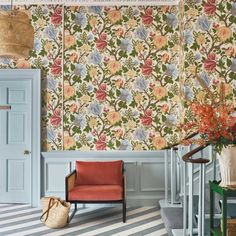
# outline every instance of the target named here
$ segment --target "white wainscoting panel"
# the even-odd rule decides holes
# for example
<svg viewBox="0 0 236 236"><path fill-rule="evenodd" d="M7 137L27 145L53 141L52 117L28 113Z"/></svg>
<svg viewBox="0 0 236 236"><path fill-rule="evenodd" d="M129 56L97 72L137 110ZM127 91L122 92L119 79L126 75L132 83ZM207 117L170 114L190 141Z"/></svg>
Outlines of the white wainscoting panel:
<svg viewBox="0 0 236 236"><path fill-rule="evenodd" d="M156 205L159 199L164 197L164 151L146 152L117 151L97 152L63 151L54 151L50 152L42 152L43 166L42 174L43 181L42 192L42 196L57 196L65 199L65 176L75 169L75 160L86 161L100 161L123 160L125 163L125 167L127 191L127 203L131 206L145 206Z"/></svg>

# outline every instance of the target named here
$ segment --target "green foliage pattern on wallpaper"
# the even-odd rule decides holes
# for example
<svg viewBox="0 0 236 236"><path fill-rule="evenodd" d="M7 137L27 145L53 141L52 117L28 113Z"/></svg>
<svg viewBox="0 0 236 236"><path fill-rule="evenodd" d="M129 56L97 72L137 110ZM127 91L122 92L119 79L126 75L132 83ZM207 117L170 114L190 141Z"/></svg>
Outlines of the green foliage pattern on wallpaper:
<svg viewBox="0 0 236 236"><path fill-rule="evenodd" d="M42 68L43 74L42 102L43 150L154 150L177 141L179 136L176 127L180 119L179 108L179 74L178 61L179 49L178 7L64 7L64 24L61 19L63 10L61 6L30 6L25 8L30 15L35 29L35 49L28 60L20 60L16 62L6 59L1 59L0 63L2 68ZM221 1L217 4L213 1L186 1L185 10L185 26L184 37L186 58L185 62L186 76L184 87L185 95L192 100L201 99L205 92L201 92L194 76L196 69L200 72L200 76L208 83L210 89L217 90L217 84L223 79L229 91L229 99L233 98L232 94L235 90L236 72L235 24L236 4L228 1ZM64 34L64 56L62 47L62 38Z"/></svg>
<svg viewBox="0 0 236 236"><path fill-rule="evenodd" d="M196 101L204 103L209 99L209 94L208 89L214 94L215 101L220 100L220 87L224 86L226 98L229 103L233 102L236 108L235 94L236 96L236 2L232 1L215 1L209 0L202 3L200 0L198 4L192 1L185 5L185 29L184 33L185 47L185 82L184 86L186 98L191 101ZM198 73L201 79L208 88L204 90L203 90L195 76L196 72ZM185 119L188 120L192 119L191 114L187 109L186 111Z"/></svg>
<svg viewBox="0 0 236 236"><path fill-rule="evenodd" d="M62 91L63 87L62 66L62 37L63 33L62 31L63 27L62 22L62 8L59 6L55 6L30 6L20 7L28 13L35 30L35 38L34 49L31 53L29 59L20 59L17 61L13 61L7 58L0 58L0 64L1 68L18 68L22 69L31 68L40 68L42 72L42 116L42 146L43 150L62 150L63 126L62 122L63 110ZM2 10L9 10L10 6L2 6Z"/></svg>
<svg viewBox="0 0 236 236"><path fill-rule="evenodd" d="M177 12L177 7L154 7L150 8L140 7L96 7L80 8L69 7L65 9L65 52L64 75L64 149L101 150L153 150L164 147L166 143L177 138L174 128L177 122L178 78L178 56L179 42Z"/></svg>

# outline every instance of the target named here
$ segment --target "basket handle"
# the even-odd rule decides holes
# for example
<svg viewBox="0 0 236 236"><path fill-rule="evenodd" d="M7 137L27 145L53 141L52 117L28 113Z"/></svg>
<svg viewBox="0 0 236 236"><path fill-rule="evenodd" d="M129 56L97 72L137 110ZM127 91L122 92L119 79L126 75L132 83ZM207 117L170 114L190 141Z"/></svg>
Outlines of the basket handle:
<svg viewBox="0 0 236 236"><path fill-rule="evenodd" d="M50 198L48 205L48 209L41 215L40 220L40 221L44 223L45 222L47 221L50 209L58 202L54 200L56 199ZM44 216L45 214L46 216L45 220L42 220Z"/></svg>

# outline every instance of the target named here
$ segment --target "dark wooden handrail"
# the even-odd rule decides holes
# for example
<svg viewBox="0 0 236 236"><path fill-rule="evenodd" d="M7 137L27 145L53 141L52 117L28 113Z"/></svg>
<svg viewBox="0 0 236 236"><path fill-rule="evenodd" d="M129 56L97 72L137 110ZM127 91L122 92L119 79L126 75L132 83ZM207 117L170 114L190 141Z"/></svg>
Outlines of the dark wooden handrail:
<svg viewBox="0 0 236 236"><path fill-rule="evenodd" d="M208 163L210 161L209 159L201 158L192 159L192 156L200 151L204 149L208 146L210 145L208 144L207 144L203 146L200 146L191 151L187 153L182 157L183 161L191 163L204 164Z"/></svg>

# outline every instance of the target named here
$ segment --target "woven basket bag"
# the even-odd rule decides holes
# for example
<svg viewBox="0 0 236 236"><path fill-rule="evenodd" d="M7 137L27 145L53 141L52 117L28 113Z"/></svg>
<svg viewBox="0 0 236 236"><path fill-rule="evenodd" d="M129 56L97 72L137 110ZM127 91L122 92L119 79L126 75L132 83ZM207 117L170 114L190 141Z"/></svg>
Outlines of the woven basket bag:
<svg viewBox="0 0 236 236"><path fill-rule="evenodd" d="M41 215L40 219L47 227L52 228L60 228L65 227L68 223L70 208L70 203L64 201L59 198L53 197L43 197L41 200L41 204L43 212L42 217Z"/></svg>

